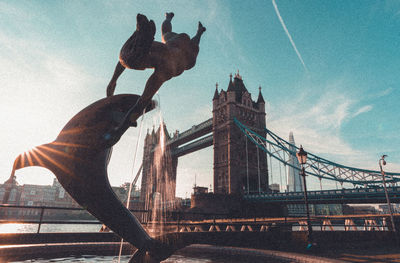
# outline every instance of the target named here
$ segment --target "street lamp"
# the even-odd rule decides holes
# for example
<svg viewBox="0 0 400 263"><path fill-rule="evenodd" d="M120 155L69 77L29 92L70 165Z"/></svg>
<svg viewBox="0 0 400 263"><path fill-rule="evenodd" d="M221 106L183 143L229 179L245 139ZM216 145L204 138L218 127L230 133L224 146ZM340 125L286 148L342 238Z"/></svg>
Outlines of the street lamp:
<svg viewBox="0 0 400 263"><path fill-rule="evenodd" d="M378 162L382 176L384 189L387 203L391 220L392 230L394 232L397 243L399 244L399 241L397 236L395 223L394 221L392 209L390 201L387 190L385 177L386 177L385 173L383 170L382 166L386 165L385 157L387 157L387 155L382 155Z"/></svg>
<svg viewBox="0 0 400 263"><path fill-rule="evenodd" d="M309 210L308 199L306 181L306 177L304 165L306 164L307 158L307 151L306 153L300 144L300 148L299 150L296 154L299 164L300 162L301 168L301 173L303 180L304 190L304 194L306 209L307 220L308 236L307 235L308 247L312 244L312 226L311 226Z"/></svg>

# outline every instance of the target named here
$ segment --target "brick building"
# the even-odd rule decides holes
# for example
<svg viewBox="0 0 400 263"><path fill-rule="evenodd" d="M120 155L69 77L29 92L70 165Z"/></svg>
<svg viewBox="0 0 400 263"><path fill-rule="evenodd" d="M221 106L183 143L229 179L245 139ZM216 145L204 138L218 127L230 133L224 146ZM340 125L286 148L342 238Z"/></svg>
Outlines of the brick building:
<svg viewBox="0 0 400 263"><path fill-rule="evenodd" d="M73 208L80 208L80 205L76 203L72 197L65 191L56 178L54 178L52 185L37 185L29 184L19 185L15 176L12 176L2 184L0 184L0 204L24 206L26 208L10 208L4 207L0 209L0 217L9 218L24 218L37 217L40 213L40 209L34 207L50 207ZM43 216L52 216L63 215L67 216L85 214L81 212L50 209L46 209ZM120 187L111 187L122 202L126 202L128 189L126 189L126 184ZM131 199L138 198L138 191L134 188L132 191Z"/></svg>

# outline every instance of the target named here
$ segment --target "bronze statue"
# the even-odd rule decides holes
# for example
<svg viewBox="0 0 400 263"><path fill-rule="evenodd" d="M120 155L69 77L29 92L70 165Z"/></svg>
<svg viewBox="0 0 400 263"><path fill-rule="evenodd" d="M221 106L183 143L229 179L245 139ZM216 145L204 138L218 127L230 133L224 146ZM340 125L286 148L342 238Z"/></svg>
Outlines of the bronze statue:
<svg viewBox="0 0 400 263"><path fill-rule="evenodd" d="M148 20L146 16L139 14L137 16L137 25L136 30L123 46L120 52L120 56L112 78L107 88L107 96L113 96L117 80L126 68L139 70L143 70L147 68L154 68L154 72L147 81L145 88L137 104L134 113L130 116L133 127L142 110L143 110L164 82L183 73L183 71L190 69L195 65L197 56L199 51L199 44L201 36L206 30L199 21L197 34L191 39L187 34L183 33L179 34L172 32L172 26L171 21L175 13L166 13L166 18L162 25L162 43L154 41L155 27L153 20Z"/></svg>
<svg viewBox="0 0 400 263"><path fill-rule="evenodd" d="M134 33L123 46L120 55L120 59L117 65L113 76L107 88L107 97L91 104L73 117L62 130L55 141L36 147L30 151L19 155L14 162L11 178L13 178L16 170L30 166L39 166L47 168L55 174L59 182L74 200L117 234L138 248L130 262L159 262L170 256L177 248L185 245L185 243L160 241L149 236L136 218L118 199L111 188L108 179L107 168L112 146L118 142L120 138L130 126L134 126L138 117L155 107L155 102L151 100L153 96L164 82L180 74L185 70L192 68L196 63L201 35L206 30L199 21L198 32L191 40L187 34L177 34L172 31L171 20L175 14L167 13L166 18L162 25L162 43L154 41L155 27L154 22L139 13L137 17L137 27ZM148 68L154 68L154 72L148 80L142 95L124 94L113 96L117 79L126 68L142 70Z"/></svg>

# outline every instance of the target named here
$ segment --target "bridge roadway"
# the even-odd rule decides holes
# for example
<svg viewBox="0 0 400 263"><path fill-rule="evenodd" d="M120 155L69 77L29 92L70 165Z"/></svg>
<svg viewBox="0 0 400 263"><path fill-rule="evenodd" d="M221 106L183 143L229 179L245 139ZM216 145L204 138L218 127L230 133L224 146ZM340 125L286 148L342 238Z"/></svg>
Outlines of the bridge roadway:
<svg viewBox="0 0 400 263"><path fill-rule="evenodd" d="M195 141L182 146L174 149L172 151L172 156L178 157L191 153L210 146L213 145L213 136L212 134Z"/></svg>
<svg viewBox="0 0 400 263"><path fill-rule="evenodd" d="M212 132L212 118L211 118L197 125L191 126L193 127L179 134L167 142L167 145L171 146L172 150L172 156L179 157L193 152L210 146L213 144L213 135L206 135Z"/></svg>
<svg viewBox="0 0 400 263"><path fill-rule="evenodd" d="M179 134L167 142L167 145L176 146L182 145L211 132L212 132L212 118L209 119L197 125L191 126L193 127L181 133L177 133Z"/></svg>
<svg viewBox="0 0 400 263"><path fill-rule="evenodd" d="M386 203L384 188L378 187L380 188L366 188L344 189L333 190L313 191L307 191L308 195L308 202L315 204L346 204L350 203L355 204L380 203ZM257 202L265 202L287 204L300 204L304 203L304 192L286 192L284 193L266 193L245 195L246 200ZM389 197L391 202L396 203L400 203L400 187L387 187Z"/></svg>

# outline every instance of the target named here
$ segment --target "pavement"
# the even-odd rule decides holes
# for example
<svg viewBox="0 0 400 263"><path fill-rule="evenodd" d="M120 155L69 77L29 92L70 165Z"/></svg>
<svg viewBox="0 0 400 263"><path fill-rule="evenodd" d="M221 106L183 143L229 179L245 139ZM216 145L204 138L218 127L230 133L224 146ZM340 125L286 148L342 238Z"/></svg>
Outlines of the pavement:
<svg viewBox="0 0 400 263"><path fill-rule="evenodd" d="M259 257L271 260L267 262L274 262L274 257L277 262L292 262L315 263L329 263L352 262L381 262L385 263L400 262L400 248L391 247L391 248L378 247L371 249L352 249L344 248L339 250L325 251L321 252L317 250L312 252L307 253L287 251L282 251L262 249L243 248L222 246L224 247L217 246L194 244L180 250L179 253L186 254L184 253L192 254L210 252L229 255L247 255L249 259Z"/></svg>
<svg viewBox="0 0 400 263"><path fill-rule="evenodd" d="M391 262L396 262L400 263L400 248L392 247L388 248L382 247L378 247L371 249L346 249L346 248L338 250L334 250L330 252L326 252L319 254L319 256L339 260L343 262L387 262L393 263Z"/></svg>

